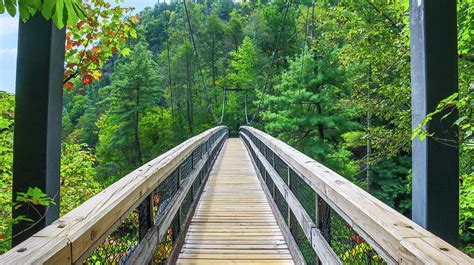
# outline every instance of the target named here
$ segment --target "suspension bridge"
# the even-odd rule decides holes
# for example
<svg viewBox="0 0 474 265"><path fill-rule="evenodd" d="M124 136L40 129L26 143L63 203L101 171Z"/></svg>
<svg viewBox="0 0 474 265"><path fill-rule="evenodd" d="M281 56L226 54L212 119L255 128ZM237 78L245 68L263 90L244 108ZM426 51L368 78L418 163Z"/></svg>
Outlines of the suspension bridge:
<svg viewBox="0 0 474 265"><path fill-rule="evenodd" d="M229 138L230 132L226 126L217 126L191 138L133 171L59 219L59 204L41 210L43 217L33 225L26 228L19 224L13 228L21 232L13 238L13 248L0 257L0 264L285 264L474 264L474 260L455 248L458 230L458 170L451 165L458 165L458 149L445 147L434 141L413 141L413 210L415 223L330 169L268 134L250 126L261 110L260 102L250 120L247 114L247 96L245 96L245 126L240 127L237 138ZM38 15L20 25L18 76L15 113L14 192L19 192L38 185L52 199L59 191L62 91L65 33ZM437 102L457 91L456 5L446 0L413 1L410 9L413 100L413 125L418 125L421 119L436 108ZM198 64L199 58L187 7L183 0L191 40ZM279 41L290 4L288 0L270 65L274 64ZM217 123L223 124L226 90L224 90L221 118L217 118L210 103L207 108ZM199 66L201 81L208 103L209 95ZM437 133L446 133L446 128L433 126ZM262 92L270 87L268 74Z"/></svg>
<svg viewBox="0 0 474 265"><path fill-rule="evenodd" d="M174 264L371 264L417 264L421 263L440 264L473 264L473 260L452 246L408 219L328 168L269 135L250 126L241 126L238 138L228 138L229 132L225 126L218 126L197 135L132 172L0 257L0 264L144 264L152 262Z"/></svg>

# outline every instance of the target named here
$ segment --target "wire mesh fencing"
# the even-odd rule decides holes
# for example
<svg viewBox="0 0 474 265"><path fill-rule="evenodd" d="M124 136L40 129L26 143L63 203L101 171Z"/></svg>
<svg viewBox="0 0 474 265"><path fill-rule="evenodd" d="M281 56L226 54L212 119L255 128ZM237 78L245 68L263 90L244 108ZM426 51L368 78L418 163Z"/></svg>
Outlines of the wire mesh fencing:
<svg viewBox="0 0 474 265"><path fill-rule="evenodd" d="M301 175L270 148L266 145L257 137L245 128L242 128L240 132L249 138L243 137L244 141L249 147L250 154L254 161L257 169L264 180L282 217L283 217L305 261L309 264L318 264L318 258L312 245L292 211L291 211L285 198L275 184L268 172L261 158L266 160L289 189L319 230L324 238L343 264L383 264L387 263L381 257L361 236L322 199L318 196L314 189L307 183ZM250 142L254 144L255 148L251 148Z"/></svg>
<svg viewBox="0 0 474 265"><path fill-rule="evenodd" d="M152 261L153 264L165 264L173 251L176 241L182 232L183 226L189 217L195 200L216 159L228 133L226 129L222 129L208 138L206 142L199 145L165 178L158 185L150 194L144 197L138 206L134 208L112 232L84 259L83 264L92 264L96 265L109 264L125 264L132 262L131 258L141 242L151 230L155 226L163 219L177 201L180 193L186 192L186 194L154 253ZM185 181L191 177L195 178L191 183ZM208 159L201 163L203 157Z"/></svg>
<svg viewBox="0 0 474 265"><path fill-rule="evenodd" d="M133 252L134 248L138 245L140 238L139 232L140 228L139 217L139 210L137 206L127 217L95 250L82 264L92 264L96 265L103 264L123 264L128 261L129 258Z"/></svg>
<svg viewBox="0 0 474 265"><path fill-rule="evenodd" d="M345 220L334 211L330 211L330 216L330 240L329 242L332 248L339 258L344 264L355 264L359 265L366 264L386 264L382 257L348 224Z"/></svg>
<svg viewBox="0 0 474 265"><path fill-rule="evenodd" d="M318 263L318 259L317 255L312 246L310 241L309 241L300 225L292 211L290 209L290 218L289 216L290 224L290 231L303 257L307 264L314 264L314 265Z"/></svg>
<svg viewBox="0 0 474 265"><path fill-rule="evenodd" d="M173 251L176 246L176 242L183 232L184 226L191 216L190 213L198 198L197 197L209 175L213 165L226 138L224 136L219 143L215 143L227 131L221 131L210 137L208 141L197 147L189 157L183 160L182 164L179 166L180 174L184 174L188 175L183 179L181 176L177 190L178 192L182 182L191 176L195 177L194 181L191 184L174 218L157 248L153 258L153 264L167 264ZM205 157L205 153L209 153L207 159L198 169L197 166L203 157Z"/></svg>

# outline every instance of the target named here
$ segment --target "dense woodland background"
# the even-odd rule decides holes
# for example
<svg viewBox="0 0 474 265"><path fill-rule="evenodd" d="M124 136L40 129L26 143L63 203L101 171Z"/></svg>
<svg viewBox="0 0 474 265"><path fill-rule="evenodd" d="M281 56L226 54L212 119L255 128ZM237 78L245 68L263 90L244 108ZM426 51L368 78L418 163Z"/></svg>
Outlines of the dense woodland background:
<svg viewBox="0 0 474 265"><path fill-rule="evenodd" d="M333 169L408 217L411 211L411 137L437 137L428 131L411 130L409 32L408 1L393 1L392 5L360 1L333 1L300 1L288 3L282 0L235 3L230 0L186 1L189 22L182 2L159 3L138 13L130 30L120 37L123 47L120 52L112 49L106 53L99 71L67 71L64 96L61 175L61 214L66 213L139 166L192 136L216 125L221 115L224 88L241 88L240 92L230 90L225 98L223 122L235 133L246 121L244 108L247 94L248 119L253 121L252 125L269 133ZM460 221L461 249L472 256L474 252L474 165L472 101L474 86L474 0L459 0L458 4L459 92L439 104L439 112L429 116L426 120L442 118L441 112L459 110L459 118L453 126L459 127L460 145ZM7 239L0 247L0 253L9 248L10 224L17 221L11 218L11 180L14 104L14 95L0 93L0 240ZM77 31L82 24L68 34L67 70L80 53L70 39L82 37ZM104 39L98 39L100 44L91 49L105 49ZM39 194L37 203L48 203ZM104 30L112 41L116 41L109 31Z"/></svg>

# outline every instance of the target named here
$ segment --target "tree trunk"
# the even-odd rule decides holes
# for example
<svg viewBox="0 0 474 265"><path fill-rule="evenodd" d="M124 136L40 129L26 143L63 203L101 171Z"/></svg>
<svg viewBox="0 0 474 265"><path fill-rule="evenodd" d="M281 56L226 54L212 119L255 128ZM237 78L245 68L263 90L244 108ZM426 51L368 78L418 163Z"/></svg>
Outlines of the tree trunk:
<svg viewBox="0 0 474 265"><path fill-rule="evenodd" d="M194 131L193 126L193 109L192 94L192 90L190 72L190 65L189 58L187 58L186 61L186 74L187 78L186 87L187 101L186 99L187 105L187 114L188 126L190 134L192 135Z"/></svg>
<svg viewBox="0 0 474 265"><path fill-rule="evenodd" d="M318 123L317 126L318 130L318 134L319 134L321 140L324 140L324 125L320 123ZM320 116L322 113L322 107L320 103L316 103L317 112Z"/></svg>
<svg viewBox="0 0 474 265"><path fill-rule="evenodd" d="M135 155L135 159L136 165L137 167L141 165L142 161L142 153L139 138L139 111L137 110L135 111L134 124L134 135ZM138 109L140 102L140 86L137 87L136 100L136 109Z"/></svg>

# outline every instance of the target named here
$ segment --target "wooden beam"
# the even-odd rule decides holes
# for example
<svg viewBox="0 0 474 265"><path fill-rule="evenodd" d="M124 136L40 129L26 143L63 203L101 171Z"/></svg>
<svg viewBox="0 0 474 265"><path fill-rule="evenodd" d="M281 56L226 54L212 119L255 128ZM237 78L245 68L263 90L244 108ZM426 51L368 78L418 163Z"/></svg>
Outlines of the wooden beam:
<svg viewBox="0 0 474 265"><path fill-rule="evenodd" d="M290 208L308 240L311 244L319 259L325 264L342 264L342 263L328 243L322 236L319 230L314 223L309 215L293 193L283 180L281 178L276 171L254 144L247 135L241 132L240 136L245 139L245 143L247 144L249 149L253 149L259 161L262 163L266 170L267 174L272 180L276 187L282 195ZM264 182L261 186L265 186Z"/></svg>
<svg viewBox="0 0 474 265"><path fill-rule="evenodd" d="M50 225L38 232L34 236L11 250L5 255L0 256L0 264L18 264L41 263L40 261L54 258L66 248L71 255L71 262L80 262L86 253L102 242L102 240L112 232L110 228L128 215L134 209L198 146L205 142L212 136L227 127L219 126L204 132L184 142L171 150L147 163L124 177ZM65 239L68 244L63 244L61 240L54 240L46 247L41 243L44 238L59 239ZM37 251L29 247L33 245L39 245L44 246ZM17 260L27 261L29 262L17 262ZM20 252L21 248L26 250Z"/></svg>
<svg viewBox="0 0 474 265"><path fill-rule="evenodd" d="M265 133L249 126L242 126L240 130L246 130L266 145L288 165L300 175L302 179L342 217L349 224L365 239L370 243L372 247L388 261L401 263L406 262L408 256L420 263L424 261L419 259L417 253L423 250L410 247L402 252L402 241L411 238L431 238L439 247L438 252L448 254L452 260L452 264L459 264L460 259L466 264L474 263L471 258L402 215L335 172L277 139L272 137Z"/></svg>

